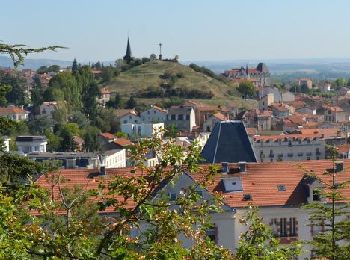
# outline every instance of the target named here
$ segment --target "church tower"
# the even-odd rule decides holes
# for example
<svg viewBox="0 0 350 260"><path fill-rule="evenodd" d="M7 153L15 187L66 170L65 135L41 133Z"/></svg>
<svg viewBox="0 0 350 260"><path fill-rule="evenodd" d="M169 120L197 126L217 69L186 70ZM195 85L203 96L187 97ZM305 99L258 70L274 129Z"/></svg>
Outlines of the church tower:
<svg viewBox="0 0 350 260"><path fill-rule="evenodd" d="M129 36L127 42L126 54L123 58L123 60L127 62L128 64L132 59L132 54L129 40Z"/></svg>

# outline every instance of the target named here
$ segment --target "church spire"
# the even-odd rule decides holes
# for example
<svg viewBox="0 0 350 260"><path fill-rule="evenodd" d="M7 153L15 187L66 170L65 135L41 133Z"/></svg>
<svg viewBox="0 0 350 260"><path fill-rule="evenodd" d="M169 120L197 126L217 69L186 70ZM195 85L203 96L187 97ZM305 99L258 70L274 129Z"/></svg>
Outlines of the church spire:
<svg viewBox="0 0 350 260"><path fill-rule="evenodd" d="M126 62L130 62L132 58L132 54L130 45L129 36L127 42L126 54L123 58L123 60L128 61Z"/></svg>

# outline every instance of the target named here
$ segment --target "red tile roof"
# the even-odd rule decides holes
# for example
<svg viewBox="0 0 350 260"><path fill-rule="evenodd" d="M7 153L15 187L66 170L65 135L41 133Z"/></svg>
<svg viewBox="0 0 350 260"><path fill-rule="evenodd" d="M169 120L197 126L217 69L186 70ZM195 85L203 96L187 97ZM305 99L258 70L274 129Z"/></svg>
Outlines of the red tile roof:
<svg viewBox="0 0 350 260"><path fill-rule="evenodd" d="M329 160L324 160L320 161L286 162L262 163L247 163L245 173L238 173L238 164L230 164L230 169L237 173L227 174L217 173L207 187L208 191L212 193L218 193L222 195L225 203L233 208L240 207L246 207L251 203L255 205L264 207L273 206L299 206L307 201L307 195L306 184L302 181L306 173L310 173L310 171L325 182L329 183L332 177L323 173L327 170L333 169L333 162ZM73 187L78 185L87 190L96 189L100 183L109 183L114 176L122 176L128 178L134 176L139 177L142 173L138 172L134 173L130 173L131 168L120 168L116 169L106 169L107 175L104 177L96 176L98 170L84 169L70 169L60 170L59 173L66 180L61 186L68 187ZM242 181L242 191L226 192L223 185L222 180L231 178L236 177ZM53 191L55 199L59 199L58 187L52 185L48 178L43 175L38 179L37 184L48 189ZM344 160L344 170L340 173L336 175L336 182L350 181L350 160ZM208 170L208 165L202 165L201 170L196 173L191 175L195 180L202 180L206 175L202 174ZM344 196L350 197L350 187L346 187L342 192ZM131 207L136 206L131 199L126 202L127 207ZM285 185L285 191L278 191L278 185ZM252 200L244 200L244 194L249 194ZM110 207L107 211L114 211ZM115 199L122 199L117 197Z"/></svg>
<svg viewBox="0 0 350 260"><path fill-rule="evenodd" d="M132 145L132 143L129 139L123 138L116 138L118 139L114 140L115 141L113 142L121 147L126 147Z"/></svg>
<svg viewBox="0 0 350 260"><path fill-rule="evenodd" d="M0 107L0 115L17 114L28 114L29 112L19 107L13 106L11 105L7 107Z"/></svg>
<svg viewBox="0 0 350 260"><path fill-rule="evenodd" d="M324 136L326 138L330 138L337 137L341 134L340 133L339 129L335 128L316 129L311 129L311 128L309 129L300 129L301 134L307 134L305 135L312 134L320 134Z"/></svg>
<svg viewBox="0 0 350 260"><path fill-rule="evenodd" d="M106 133L108 132L104 133L102 133L98 135L108 140L113 140L117 137L116 136L110 133Z"/></svg>

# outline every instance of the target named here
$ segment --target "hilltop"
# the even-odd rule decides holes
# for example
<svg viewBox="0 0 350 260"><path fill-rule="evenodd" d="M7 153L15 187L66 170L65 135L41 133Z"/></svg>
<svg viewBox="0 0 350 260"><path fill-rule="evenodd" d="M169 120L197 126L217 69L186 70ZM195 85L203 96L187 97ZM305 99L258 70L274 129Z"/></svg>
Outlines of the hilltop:
<svg viewBox="0 0 350 260"><path fill-rule="evenodd" d="M177 93L182 92L178 95L183 95L183 93L198 94L199 100L209 104L219 104L241 106L251 106L253 102L249 102L243 101L235 90L236 86L229 81L218 79L199 71L196 71L190 67L176 62L166 61L154 60L122 72L109 83L106 85L112 92L116 92L125 97L133 95L144 103L154 103L155 98L161 99L163 93ZM194 97L182 97L186 99Z"/></svg>

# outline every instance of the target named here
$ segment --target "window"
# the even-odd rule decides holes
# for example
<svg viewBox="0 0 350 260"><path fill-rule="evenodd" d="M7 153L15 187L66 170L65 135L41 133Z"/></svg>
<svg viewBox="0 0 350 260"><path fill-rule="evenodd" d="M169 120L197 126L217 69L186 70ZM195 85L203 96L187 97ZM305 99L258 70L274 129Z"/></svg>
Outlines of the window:
<svg viewBox="0 0 350 260"><path fill-rule="evenodd" d="M186 115L186 120L190 120L190 115Z"/></svg>
<svg viewBox="0 0 350 260"><path fill-rule="evenodd" d="M178 116L178 120L183 120L184 118L183 114L179 114Z"/></svg>
<svg viewBox="0 0 350 260"><path fill-rule="evenodd" d="M320 201L320 191L318 189L314 189L313 192L312 197L313 195L313 201Z"/></svg>
<svg viewBox="0 0 350 260"><path fill-rule="evenodd" d="M297 219L293 217L288 217L290 218L275 218L271 219L270 223L269 223L276 237L294 237L298 236L298 223Z"/></svg>
<svg viewBox="0 0 350 260"><path fill-rule="evenodd" d="M176 115L174 114L171 115L171 120L176 120Z"/></svg>
<svg viewBox="0 0 350 260"><path fill-rule="evenodd" d="M175 201L177 197L176 194L177 193L170 193L169 195L170 201Z"/></svg>
<svg viewBox="0 0 350 260"><path fill-rule="evenodd" d="M287 235L287 219L285 218L281 218L280 221L280 228L279 237L286 237Z"/></svg>
<svg viewBox="0 0 350 260"><path fill-rule="evenodd" d="M297 225L296 225L297 223L296 218L290 218L289 221L289 236L297 236Z"/></svg>
<svg viewBox="0 0 350 260"><path fill-rule="evenodd" d="M279 191L286 191L286 189L285 185L277 185L278 192Z"/></svg>
<svg viewBox="0 0 350 260"><path fill-rule="evenodd" d="M216 243L217 241L217 227L214 225L213 225L207 229L206 232L206 233L210 240Z"/></svg>
<svg viewBox="0 0 350 260"><path fill-rule="evenodd" d="M147 111L148 116L150 113L150 111Z"/></svg>

